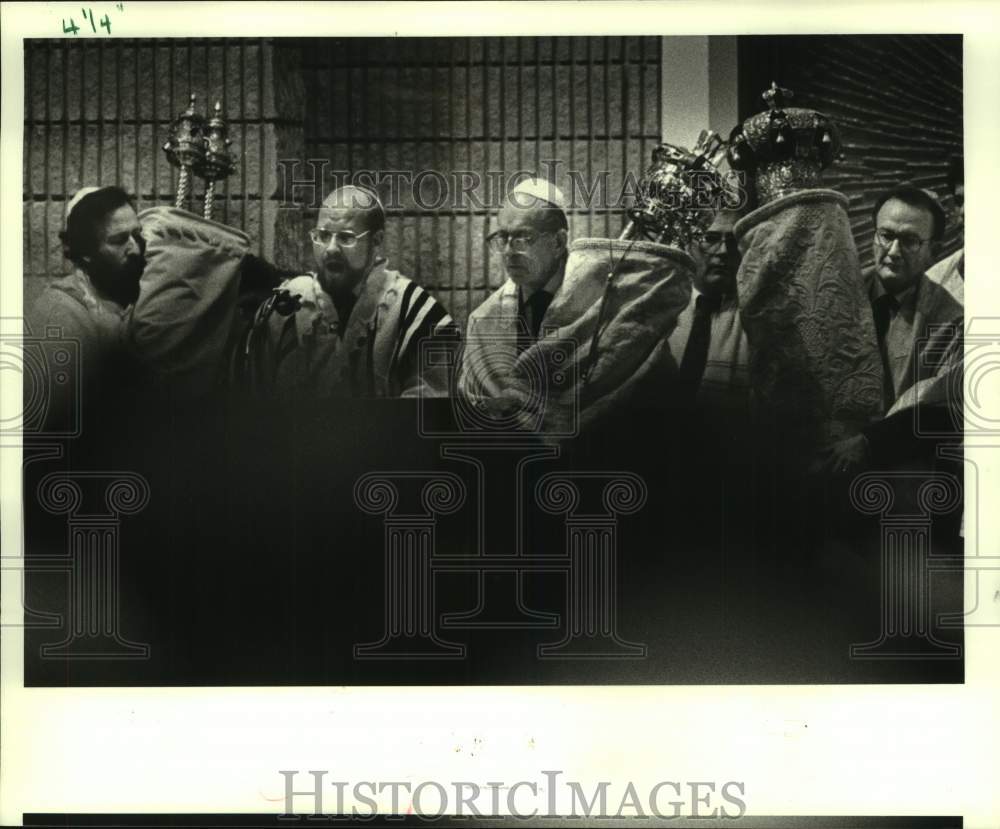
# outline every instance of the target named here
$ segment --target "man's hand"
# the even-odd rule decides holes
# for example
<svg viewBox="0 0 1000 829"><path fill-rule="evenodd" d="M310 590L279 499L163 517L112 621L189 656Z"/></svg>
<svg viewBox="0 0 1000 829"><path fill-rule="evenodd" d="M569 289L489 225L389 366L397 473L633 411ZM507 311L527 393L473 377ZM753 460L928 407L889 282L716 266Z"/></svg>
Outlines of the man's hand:
<svg viewBox="0 0 1000 829"><path fill-rule="evenodd" d="M870 453L868 440L862 433L836 443L821 452L811 468L816 472L824 472L828 474L853 474L867 469L870 463Z"/></svg>

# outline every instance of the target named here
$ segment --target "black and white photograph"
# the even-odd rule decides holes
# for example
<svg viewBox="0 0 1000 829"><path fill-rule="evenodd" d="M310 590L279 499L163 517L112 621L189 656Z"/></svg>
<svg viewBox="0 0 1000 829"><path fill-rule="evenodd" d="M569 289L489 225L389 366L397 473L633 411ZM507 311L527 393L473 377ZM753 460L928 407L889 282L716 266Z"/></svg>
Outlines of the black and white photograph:
<svg viewBox="0 0 1000 829"><path fill-rule="evenodd" d="M982 296L993 280L973 268L966 314L966 187L991 160L988 128L997 124L996 17L964 3L953 24L939 6L919 25L881 9L868 26L796 9L797 26L781 25L778 3L744 26L666 4L621 4L623 20L601 26L609 4L483 4L447 27L448 4L191 4L108 3L3 9L16 34L5 38L3 229L4 689L33 722L49 699L67 700L37 734L88 728L74 706L153 697L167 707L146 723L173 746L169 723L189 710L204 734L263 728L260 746L283 745L238 810L229 794L156 801L81 796L20 805L12 822L40 825L278 825L276 817L476 819L504 813L504 823L647 818L646 825L986 827L989 804L907 799L818 810L755 795L745 765L712 763L710 779L684 754L668 769L641 762L573 767L574 711L610 711L634 724L664 704L678 722L728 700L708 732L720 736L742 703L789 713L761 718L756 734L787 766L790 741L855 757L865 738L837 750L834 713L814 732L802 707L814 692L834 707L874 699L864 716L884 726L903 710L926 710L943 728L960 693L983 694L981 654L996 650L1000 580L992 513L1000 318ZM427 732L399 757L441 740L454 757L379 771L340 752L330 724L291 728L309 747L297 755L237 693L273 706L294 693L351 727L374 756L393 756L387 711L424 710ZM545 751L528 725L494 769L486 762L533 693L563 739ZM127 703L107 710L109 735L156 756ZM460 699L481 707L497 728L456 732ZM967 221L988 233L990 198L981 178ZM65 768L87 756L86 738L66 742ZM932 744L926 728L900 738L895 750ZM360 724L371 715L382 729L368 741ZM989 266L970 241L970 263Z"/></svg>

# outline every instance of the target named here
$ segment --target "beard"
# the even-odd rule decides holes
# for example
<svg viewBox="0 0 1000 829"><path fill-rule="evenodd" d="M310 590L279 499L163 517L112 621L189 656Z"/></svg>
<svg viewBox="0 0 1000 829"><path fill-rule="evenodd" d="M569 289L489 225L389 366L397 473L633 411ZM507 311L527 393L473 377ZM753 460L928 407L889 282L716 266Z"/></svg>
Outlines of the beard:
<svg viewBox="0 0 1000 829"><path fill-rule="evenodd" d="M373 256L368 256L363 268L354 268L341 256L332 256L323 260L320 264L318 279L323 290L332 297L345 297L351 295L355 287L367 274L371 267Z"/></svg>
<svg viewBox="0 0 1000 829"><path fill-rule="evenodd" d="M104 296L125 307L135 302L138 297L140 280L146 264L145 258L141 254L128 257L123 264L113 264L96 258L87 267L87 274L95 288Z"/></svg>

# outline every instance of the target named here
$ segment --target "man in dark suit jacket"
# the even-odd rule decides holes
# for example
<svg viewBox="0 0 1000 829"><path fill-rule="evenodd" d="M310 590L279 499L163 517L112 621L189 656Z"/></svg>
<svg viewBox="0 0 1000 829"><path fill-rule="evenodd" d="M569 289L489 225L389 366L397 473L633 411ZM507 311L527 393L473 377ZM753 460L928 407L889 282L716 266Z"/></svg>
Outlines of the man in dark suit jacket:
<svg viewBox="0 0 1000 829"><path fill-rule="evenodd" d="M916 433L917 419L923 432L960 432L963 307L951 293L927 277L926 270L935 259L937 244L945 232L945 213L935 197L927 191L904 185L883 194L875 204L874 258L876 271L868 288L884 370L884 418L866 428L863 433L834 445L826 454L825 465L833 472L853 472L871 466L887 468L923 455L932 447Z"/></svg>

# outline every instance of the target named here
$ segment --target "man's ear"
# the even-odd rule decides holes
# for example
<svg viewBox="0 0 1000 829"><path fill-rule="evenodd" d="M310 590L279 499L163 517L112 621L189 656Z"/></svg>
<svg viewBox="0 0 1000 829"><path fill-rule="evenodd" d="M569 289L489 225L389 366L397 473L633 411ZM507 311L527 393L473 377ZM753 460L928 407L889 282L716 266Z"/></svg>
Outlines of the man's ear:
<svg viewBox="0 0 1000 829"><path fill-rule="evenodd" d="M384 229L378 229L373 235L373 245L380 248L383 243L385 234Z"/></svg>
<svg viewBox="0 0 1000 829"><path fill-rule="evenodd" d="M555 236L559 249L562 250L566 249L568 240L568 234L566 229L560 229L556 232Z"/></svg>

